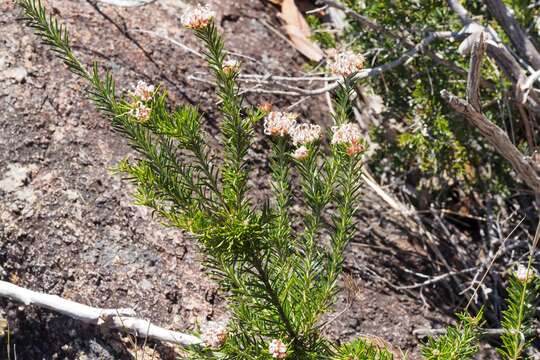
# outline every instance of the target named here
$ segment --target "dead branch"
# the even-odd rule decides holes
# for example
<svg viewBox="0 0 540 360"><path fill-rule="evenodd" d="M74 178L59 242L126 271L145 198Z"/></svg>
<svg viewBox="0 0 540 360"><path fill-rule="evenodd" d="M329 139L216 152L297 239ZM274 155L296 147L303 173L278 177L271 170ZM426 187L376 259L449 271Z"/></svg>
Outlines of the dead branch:
<svg viewBox="0 0 540 360"><path fill-rule="evenodd" d="M531 160L524 156L511 141L506 133L498 126L493 123L482 114L475 109L472 105L450 93L446 89L441 92L442 98L458 113L465 117L473 126L477 128L480 132L496 150L501 155L508 161L521 179L536 193L540 193L540 178L534 169L534 165Z"/></svg>
<svg viewBox="0 0 540 360"><path fill-rule="evenodd" d="M523 81L517 84L517 100L524 104L526 103L529 95L529 92L534 89L533 86L536 80L540 79L540 70L537 70L526 79Z"/></svg>
<svg viewBox="0 0 540 360"><path fill-rule="evenodd" d="M33 305L51 310L81 321L87 323L99 326L126 331L136 336L179 344L184 346L197 345L201 344L202 340L197 337L191 335L169 330L155 325L148 321L135 317L135 312L131 309L105 309L93 307L82 304L53 295L33 291L4 281L0 281L0 297L8 298L26 305Z"/></svg>
<svg viewBox="0 0 540 360"><path fill-rule="evenodd" d="M460 19L461 23L465 25L469 24L473 22L472 18L469 15L467 11L461 4L459 0L447 0L448 3L450 8L457 14Z"/></svg>
<svg viewBox="0 0 540 360"><path fill-rule="evenodd" d="M136 33L145 33L150 35L167 41L173 44L194 55L202 59L204 59L204 55L197 51L187 46L175 39L167 36L163 34L153 31L146 30L142 29L130 29L129 32Z"/></svg>
<svg viewBox="0 0 540 360"><path fill-rule="evenodd" d="M147 5L152 3L156 0L99 0L100 2L111 5L123 7L135 7Z"/></svg>
<svg viewBox="0 0 540 360"><path fill-rule="evenodd" d="M310 75L298 77L290 76L280 76L269 74L264 75L252 74L240 74L238 78L242 81L250 82L249 81L261 83L271 83L274 81L285 81L294 82L305 81L309 82L318 81L323 81L323 82L339 80L341 77L333 76L318 76Z"/></svg>
<svg viewBox="0 0 540 360"><path fill-rule="evenodd" d="M470 63L470 67L468 75L467 86L467 100L479 113L481 110L481 106L479 90L479 81L481 78L481 68L486 46L484 39L484 34L480 33L479 41L474 43L472 49Z"/></svg>
<svg viewBox="0 0 540 360"><path fill-rule="evenodd" d="M484 116L481 112L481 108L478 93L478 79L481 75L480 73L483 54L485 50L483 34L481 34L479 41L473 45L473 49L471 55L471 65L469 70L467 92L468 102L460 99L446 90L441 91L441 95L456 112L464 116L471 124L477 128L480 132L494 147L511 165L521 179L536 193L540 194L540 179L531 160L523 155L511 141L506 133L499 127Z"/></svg>
<svg viewBox="0 0 540 360"><path fill-rule="evenodd" d="M516 91L516 97L519 101L524 99L523 103L529 110L540 114L540 98L536 93L532 98L524 95L520 85L526 82L527 76L524 67L527 67L523 60L519 58L507 47L502 44L501 39L493 28L483 26L474 20L463 6L456 0L447 0L449 6L458 16L464 26L464 30L473 28L473 32L479 31L483 31L485 35L489 36L486 40L486 45L487 55L495 61L498 67L502 70L505 75L515 87Z"/></svg>
<svg viewBox="0 0 540 360"><path fill-rule="evenodd" d="M488 42L486 47L488 56L494 60L505 75L513 84L517 83L521 79L526 77L524 70L519 63L511 53L504 46L490 42Z"/></svg>
<svg viewBox="0 0 540 360"><path fill-rule="evenodd" d="M485 0L487 7L489 11L501 26L520 56L529 61L532 66L536 70L540 69L540 54L518 22L501 0Z"/></svg>

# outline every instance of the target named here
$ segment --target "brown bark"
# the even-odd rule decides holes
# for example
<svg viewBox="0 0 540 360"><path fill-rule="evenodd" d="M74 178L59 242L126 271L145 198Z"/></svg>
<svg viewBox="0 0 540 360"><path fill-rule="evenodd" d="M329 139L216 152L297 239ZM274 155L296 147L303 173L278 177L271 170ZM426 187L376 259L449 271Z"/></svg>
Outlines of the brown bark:
<svg viewBox="0 0 540 360"><path fill-rule="evenodd" d="M509 162L516 173L535 193L540 194L540 178L534 168L534 166L530 159L524 156L511 141L506 133L500 127L493 123L477 110L470 104L445 90L442 90L441 95L455 111L465 117L482 135L495 149L495 150Z"/></svg>
<svg viewBox="0 0 540 360"><path fill-rule="evenodd" d="M540 69L540 54L524 30L502 1L503 0L485 0L488 10L501 26L502 27L520 56L528 61L532 66L536 70Z"/></svg>

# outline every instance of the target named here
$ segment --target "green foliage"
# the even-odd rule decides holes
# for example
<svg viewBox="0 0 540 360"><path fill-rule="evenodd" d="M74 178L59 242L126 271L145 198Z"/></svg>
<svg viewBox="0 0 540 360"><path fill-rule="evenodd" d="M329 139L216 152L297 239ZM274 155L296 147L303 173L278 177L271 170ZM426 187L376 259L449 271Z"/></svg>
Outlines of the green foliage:
<svg viewBox="0 0 540 360"><path fill-rule="evenodd" d="M334 36L330 32L325 30L319 17L315 15L309 15L305 18L313 33L311 37L313 41L317 42L324 48L333 48L337 46Z"/></svg>
<svg viewBox="0 0 540 360"><path fill-rule="evenodd" d="M479 336L481 333L481 327L483 323L483 311L481 311L475 316L471 316L467 314L458 315L460 322L455 326L447 328L447 333L437 338L429 338L427 342L422 348L422 355L428 360L463 360L472 359L478 350Z"/></svg>
<svg viewBox="0 0 540 360"><path fill-rule="evenodd" d="M520 281L514 273L510 279L507 289L506 303L507 307L503 312L502 326L505 332L501 335L502 346L497 349L503 360L514 360L521 359L524 350L531 344L532 338L532 322L535 316L539 287L539 282L536 276L532 279L525 281Z"/></svg>
<svg viewBox="0 0 540 360"><path fill-rule="evenodd" d="M446 201L453 186L466 193L473 189L480 194L507 192L515 180L508 176L509 168L503 159L488 147L486 142L478 141L479 137L475 130L455 114L440 97L441 90L445 89L463 98L465 94L468 64L468 58L458 54L459 41L436 40L427 48L440 59L435 59L432 55L424 53L381 76L370 78L369 83L375 93L383 98L386 110L382 115L381 124L371 129L371 137L380 147L370 163L375 171L382 172L389 163L393 172L406 177L415 186L419 188L428 184L431 197ZM387 63L400 57L408 49L404 43L415 45L420 43L427 33L437 31L458 31L463 27L458 18L447 5L435 0L405 0L401 1L381 0L370 1L356 0L343 0L342 3L378 24L384 29L406 39L398 40L382 32L370 30L350 17L350 27L337 42L357 49L366 54L367 62L376 65ZM505 95L511 88L492 66L484 66L481 76L492 84L481 89L482 101L491 105L484 107L485 114L493 121L503 126L515 121L517 110L513 108ZM520 126L513 126L511 130L518 144L526 139ZM470 2L466 5L477 15L484 15L488 12L474 2ZM453 72L446 66L441 64L441 59L462 68L462 73Z"/></svg>
<svg viewBox="0 0 540 360"><path fill-rule="evenodd" d="M393 360L394 356L386 349L367 339L360 338L353 341L349 343L342 345L339 349L337 354L332 360Z"/></svg>

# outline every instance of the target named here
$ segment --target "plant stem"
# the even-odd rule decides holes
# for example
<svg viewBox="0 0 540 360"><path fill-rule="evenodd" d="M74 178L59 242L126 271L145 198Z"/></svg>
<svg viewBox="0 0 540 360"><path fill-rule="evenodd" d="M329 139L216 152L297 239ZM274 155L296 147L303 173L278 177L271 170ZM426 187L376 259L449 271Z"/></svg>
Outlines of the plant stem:
<svg viewBox="0 0 540 360"><path fill-rule="evenodd" d="M298 339L298 335L291 323L284 310L280 300L271 284L269 280L268 273L264 270L263 266L259 257L255 254L252 259L252 263L254 267L257 271L256 275L263 284L266 292L272 304L276 309L280 318L285 326L288 334L295 343Z"/></svg>

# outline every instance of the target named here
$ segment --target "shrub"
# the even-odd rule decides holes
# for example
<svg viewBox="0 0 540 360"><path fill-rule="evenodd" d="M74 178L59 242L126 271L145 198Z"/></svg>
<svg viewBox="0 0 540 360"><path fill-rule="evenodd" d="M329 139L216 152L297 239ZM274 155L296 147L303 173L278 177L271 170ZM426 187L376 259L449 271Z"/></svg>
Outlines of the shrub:
<svg viewBox="0 0 540 360"><path fill-rule="evenodd" d="M355 76L364 59L350 52L335 55L329 68L343 77L334 95L333 127L323 130L318 125L299 122L295 114L272 111L266 106L255 108L245 105L236 82L241 64L225 56L223 41L213 21L213 12L207 7L194 8L183 17L184 25L192 30L205 46L206 60L216 79L222 117L219 149L210 149L203 127L204 115L194 106L184 105L170 109L165 89L139 82L133 92L118 96L112 74L100 72L97 62L88 70L72 52L67 30L47 14L39 0L19 0L27 22L73 72L88 82L90 99L110 120L115 131L124 136L139 155L138 159L121 161L116 170L125 174L137 186L136 203L150 208L169 225L193 235L204 253L207 272L227 294L231 319L226 327L210 329L202 334L205 346L187 349L190 358L209 359L392 359L394 354L367 338L360 338L346 344L334 344L321 334L322 316L332 307L338 288L345 246L355 233L355 215L362 171L362 155L365 149L358 125L351 122L352 112L351 96L355 90ZM529 344L532 311L538 290L536 273L532 277L530 260L524 276L520 269L510 284L507 310L504 315L501 353L504 359L518 359ZM475 316L461 315L461 324L448 330L446 335L428 341L422 350L427 359L467 359L476 354L483 321L481 312ZM272 196L263 202L255 202L250 196L254 190L248 184L251 166L246 157L252 141L261 122L270 143L270 176ZM306 209L301 218L290 213L290 203L300 201ZM300 199L294 199L294 187L299 187Z"/></svg>

